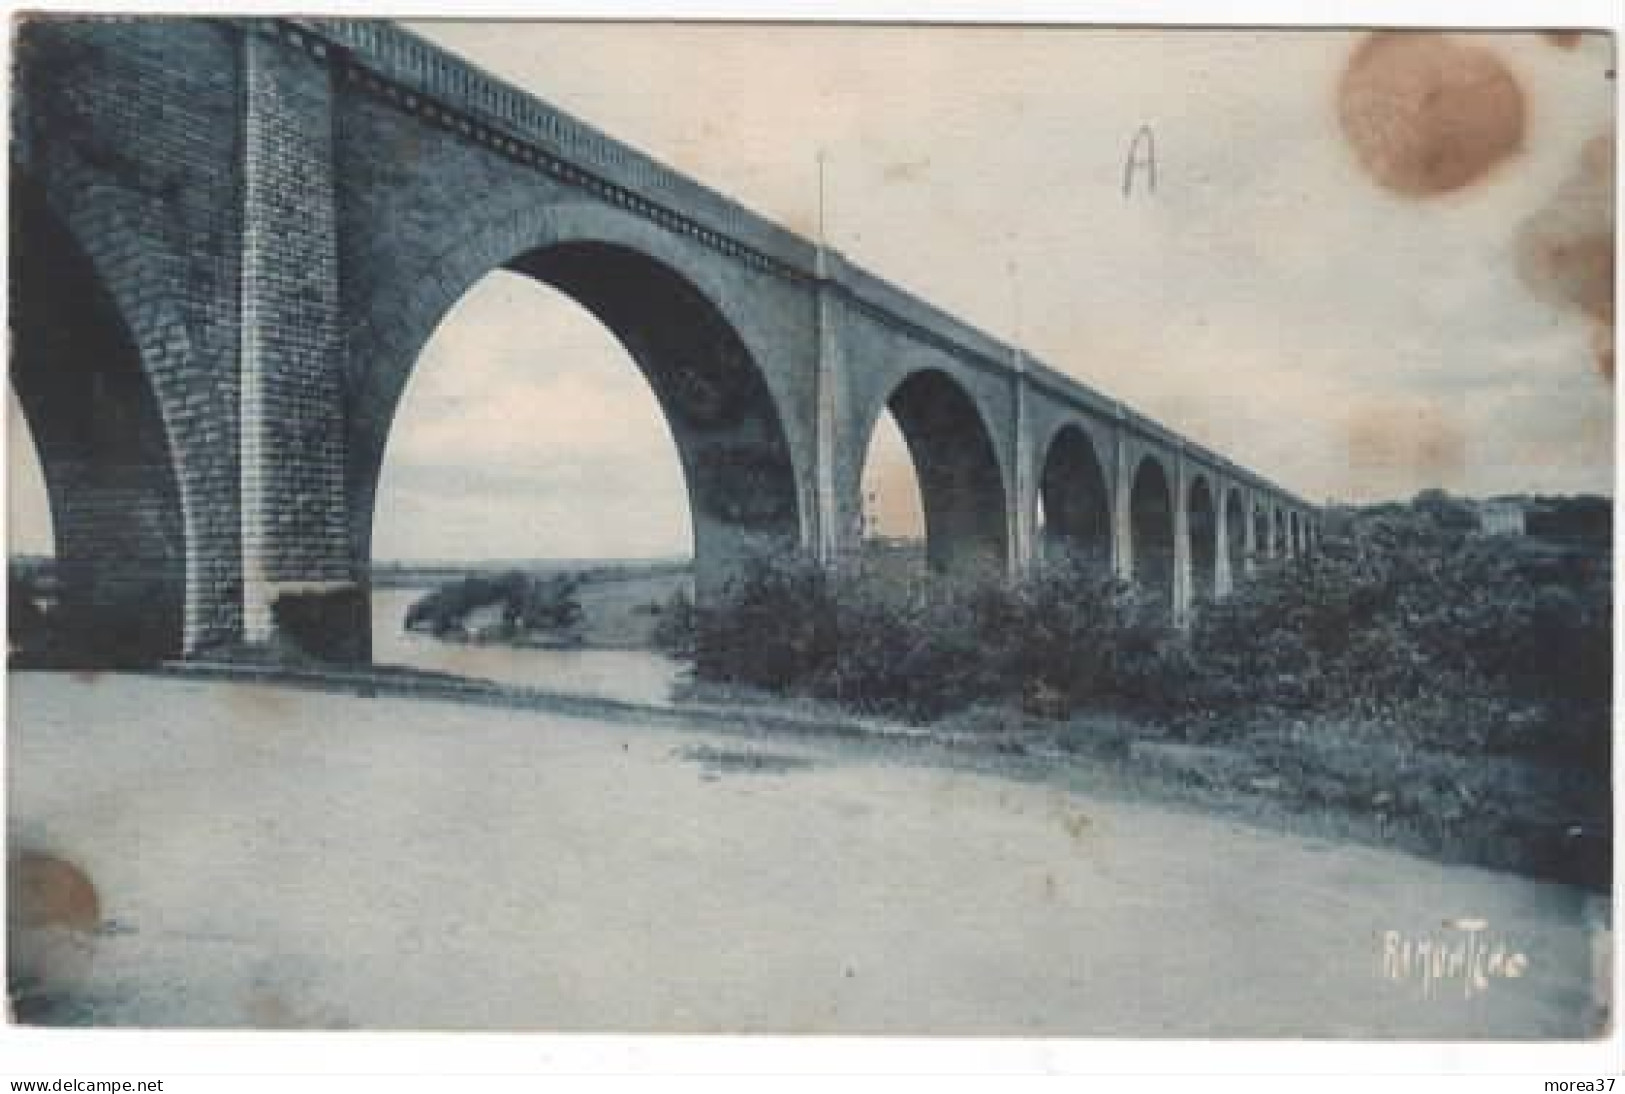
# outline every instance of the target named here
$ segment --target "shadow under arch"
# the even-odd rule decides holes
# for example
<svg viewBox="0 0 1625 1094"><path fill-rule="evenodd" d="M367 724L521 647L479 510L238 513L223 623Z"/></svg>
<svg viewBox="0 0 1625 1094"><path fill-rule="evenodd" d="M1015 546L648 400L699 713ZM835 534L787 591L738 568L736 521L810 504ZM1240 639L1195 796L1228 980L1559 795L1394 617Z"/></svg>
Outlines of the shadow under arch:
<svg viewBox="0 0 1625 1094"><path fill-rule="evenodd" d="M940 370L927 368L912 373L894 386L869 423L861 451L868 454L882 413L889 411L904 439L914 470L924 514L927 566L935 573L955 575L1006 574L1009 547L1003 471L987 426L972 396L955 380Z"/></svg>
<svg viewBox="0 0 1625 1094"><path fill-rule="evenodd" d="M1226 537L1225 548L1229 571L1230 581L1233 586L1241 582L1247 573L1247 518L1242 493L1238 488L1232 487L1225 491L1224 509Z"/></svg>
<svg viewBox="0 0 1625 1094"><path fill-rule="evenodd" d="M1175 541L1174 500L1169 478L1161 462L1155 456L1147 455L1140 460L1133 476L1130 499L1130 521L1134 580L1143 591L1158 601L1170 620L1174 612Z"/></svg>
<svg viewBox="0 0 1625 1094"><path fill-rule="evenodd" d="M1112 557L1112 504L1106 475L1087 431L1071 422L1057 429L1050 442L1041 467L1038 493L1045 517L1040 537L1044 558L1074 557L1092 568L1110 569Z"/></svg>
<svg viewBox="0 0 1625 1094"><path fill-rule="evenodd" d="M54 533L58 594L44 660L91 667L138 666L181 655L185 646L187 553L184 508L173 448L160 404L133 331L93 259L35 186L14 170L10 193L10 296L12 337L10 375L42 468Z"/></svg>
<svg viewBox="0 0 1625 1094"><path fill-rule="evenodd" d="M431 300L418 299L413 325L422 335L407 351L361 378L360 407L350 417L350 494L352 547L361 559L370 559L373 515L387 438L404 390L431 332L453 305L487 274L499 269L526 276L562 293L600 321L627 352L650 385L675 444L688 498L694 541L696 598L713 599L748 556L795 546L802 530L796 470L775 399L755 359L714 302L675 267L626 242L565 238L524 247L487 264L462 255L457 274L433 279L437 289L456 286ZM477 259L489 240L469 252Z"/></svg>
<svg viewBox="0 0 1625 1094"><path fill-rule="evenodd" d="M1188 492L1187 512L1192 590L1195 601L1211 600L1216 592L1218 553L1217 524L1218 516L1213 492L1205 475L1197 475L1192 478Z"/></svg>

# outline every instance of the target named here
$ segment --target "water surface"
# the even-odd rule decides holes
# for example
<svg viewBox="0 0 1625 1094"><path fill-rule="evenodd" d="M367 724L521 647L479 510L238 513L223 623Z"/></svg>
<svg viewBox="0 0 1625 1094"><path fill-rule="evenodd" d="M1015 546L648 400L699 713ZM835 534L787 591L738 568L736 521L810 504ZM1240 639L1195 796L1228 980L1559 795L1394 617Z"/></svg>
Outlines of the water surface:
<svg viewBox="0 0 1625 1094"><path fill-rule="evenodd" d="M669 701L673 687L687 670L685 664L649 649L589 649L556 650L454 642L404 630L403 621L409 605L429 590L412 588L381 588L373 591L372 614L374 661L380 664L405 666L505 684L642 703L659 704Z"/></svg>

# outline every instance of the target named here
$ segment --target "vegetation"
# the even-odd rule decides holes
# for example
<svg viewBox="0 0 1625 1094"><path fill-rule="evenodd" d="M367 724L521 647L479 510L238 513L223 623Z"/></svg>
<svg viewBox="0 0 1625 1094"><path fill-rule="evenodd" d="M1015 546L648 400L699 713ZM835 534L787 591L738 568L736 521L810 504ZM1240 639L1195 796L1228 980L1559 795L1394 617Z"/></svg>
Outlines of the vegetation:
<svg viewBox="0 0 1625 1094"><path fill-rule="evenodd" d="M571 573L536 578L515 570L493 576L470 576L434 590L410 605L405 620L406 629L427 632L443 638L472 638L509 641L531 639L570 640L583 620L583 612L577 596L584 579ZM499 608L499 620L488 626L470 628L470 617L480 609Z"/></svg>
<svg viewBox="0 0 1625 1094"><path fill-rule="evenodd" d="M655 623L650 632L650 641L654 648L675 657L694 658L696 651L696 611L693 597L686 587L678 587L664 603L656 602L647 606L647 614L655 616Z"/></svg>
<svg viewBox="0 0 1625 1094"><path fill-rule="evenodd" d="M279 595L271 606L278 658L287 661L313 660L317 662L365 663L370 653L364 640L369 628L370 600L365 591L351 586L329 590L290 592ZM222 657L237 657L247 651L226 649L219 651Z"/></svg>
<svg viewBox="0 0 1625 1094"><path fill-rule="evenodd" d="M752 559L720 603L697 612L693 642L699 672L703 677L774 691L834 700L857 710L924 722L993 698L1035 709L1066 711L1084 701L1138 700L1153 686L1162 660L1180 655L1176 636L1132 588L1071 561L1051 563L1025 581L1012 584L994 575L949 581L863 557L831 569L803 556Z"/></svg>
<svg viewBox="0 0 1625 1094"><path fill-rule="evenodd" d="M171 619L166 613L165 582L151 579L141 585L123 584L120 590L127 602L120 610L98 615L86 611L83 605L63 606L59 577L51 560L14 559L8 569L8 662L15 668L66 669L144 669L156 664L164 657Z"/></svg>
<svg viewBox="0 0 1625 1094"><path fill-rule="evenodd" d="M43 648L50 642L50 615L40 602L46 597L37 579L13 569L8 576L8 622L9 642L13 651L35 651Z"/></svg>
<svg viewBox="0 0 1625 1094"><path fill-rule="evenodd" d="M1190 638L1193 676L1183 695L1190 705L1209 712L1268 707L1292 711L1332 711L1405 721L1419 744L1520 754L1603 768L1607 765L1611 659L1611 577L1604 551L1555 550L1537 538L1475 536L1461 520L1459 503L1426 494L1410 506L1333 513L1322 547L1314 555L1274 569L1199 614Z"/></svg>
<svg viewBox="0 0 1625 1094"><path fill-rule="evenodd" d="M1405 503L1329 510L1314 554L1263 565L1222 601L1200 604L1184 633L1169 626L1158 603L1086 562L1055 558L1022 579L931 576L892 547L830 567L793 554L764 554L748 562L719 599L697 607L685 589L643 607L658 648L694 660L699 676L722 686L829 702L854 711L1050 743L1226 796L1264 794L1286 805L1344 818L1418 849L1590 884L1606 884L1610 869L1610 751L1612 667L1611 504L1605 499L1520 498L1529 535L1482 535L1472 505L1434 490ZM445 637L535 644L579 641L584 615L578 596L591 573L537 577L515 570L454 580L411 605L405 626ZM334 636L361 634L366 602L350 591L284 595L273 607L278 632L315 657L343 660L359 653L329 646ZM47 572L13 566L10 591L12 652L17 663L69 663Z"/></svg>

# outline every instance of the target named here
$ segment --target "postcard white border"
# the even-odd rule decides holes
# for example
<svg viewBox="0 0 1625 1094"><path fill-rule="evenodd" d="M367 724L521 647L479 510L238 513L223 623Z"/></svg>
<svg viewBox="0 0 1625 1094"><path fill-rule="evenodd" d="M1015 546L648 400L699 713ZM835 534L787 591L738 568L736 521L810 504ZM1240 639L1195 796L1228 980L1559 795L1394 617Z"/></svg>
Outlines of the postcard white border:
<svg viewBox="0 0 1625 1094"><path fill-rule="evenodd" d="M1128 1086L1133 1075L1234 1075L1238 1089L1354 1090L1348 1077L1418 1075L1499 1076L1494 1085L1475 1079L1473 1089L1542 1090L1542 1079L1591 1078L1625 1073L1625 1044L1617 1018L1609 1038L1583 1043L1429 1043L1274 1041L1180 1041L755 1037L640 1037L522 1034L296 1034L259 1032L71 1031L0 1027L0 1080L63 1077L171 1077L174 1091L292 1089L287 1079L262 1086L254 1077L298 1075L297 1089L486 1090L520 1089L519 1076L545 1074L576 1088L589 1076L677 1074L710 1091L760 1088L760 1076L886 1076L889 1089L904 1076L929 1076L933 1092L962 1089L976 1077L1005 1076L1001 1088L1018 1078L1102 1075ZM1292 26L1445 26L1457 28L1625 28L1625 9L1614 0L1364 0L1340 3L1304 0L817 0L536 0L524 3L438 0L196 3L189 0L122 0L115 2L39 0L6 6L7 12L100 11L121 13L320 14L423 19L710 19L780 21ZM1619 692L1619 599L1616 594L1616 696ZM487 1076L477 1087L453 1076ZM4 44L6 71L10 68L10 35ZM1615 786L1619 786L1620 761L1616 747ZM1622 795L1615 793L1616 829Z"/></svg>

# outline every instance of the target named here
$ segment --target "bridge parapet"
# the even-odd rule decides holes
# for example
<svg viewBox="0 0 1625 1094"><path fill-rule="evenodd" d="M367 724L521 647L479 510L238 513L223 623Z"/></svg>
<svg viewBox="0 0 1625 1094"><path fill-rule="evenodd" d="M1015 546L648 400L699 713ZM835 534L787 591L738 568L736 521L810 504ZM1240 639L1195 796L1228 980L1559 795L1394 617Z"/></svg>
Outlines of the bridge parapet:
<svg viewBox="0 0 1625 1094"><path fill-rule="evenodd" d="M1009 371L1014 351L1009 345L954 317L936 306L890 281L855 264L837 251L825 249L825 277L860 307L884 323L908 331L911 335L934 344L974 367L1000 373Z"/></svg>
<svg viewBox="0 0 1625 1094"><path fill-rule="evenodd" d="M1118 418L1123 407L1120 402L1028 355L1026 372L1029 382L1049 396L1077 408L1091 411L1108 420Z"/></svg>
<svg viewBox="0 0 1625 1094"><path fill-rule="evenodd" d="M536 97L395 25L377 20L309 19L266 23L282 37L325 57L336 46L344 59L388 83L375 89L400 99L403 92L414 100L402 104L420 111L431 121L453 129L573 183L607 191L599 195L779 275L811 279L815 248L807 241L732 200ZM583 177L583 167L597 178Z"/></svg>

